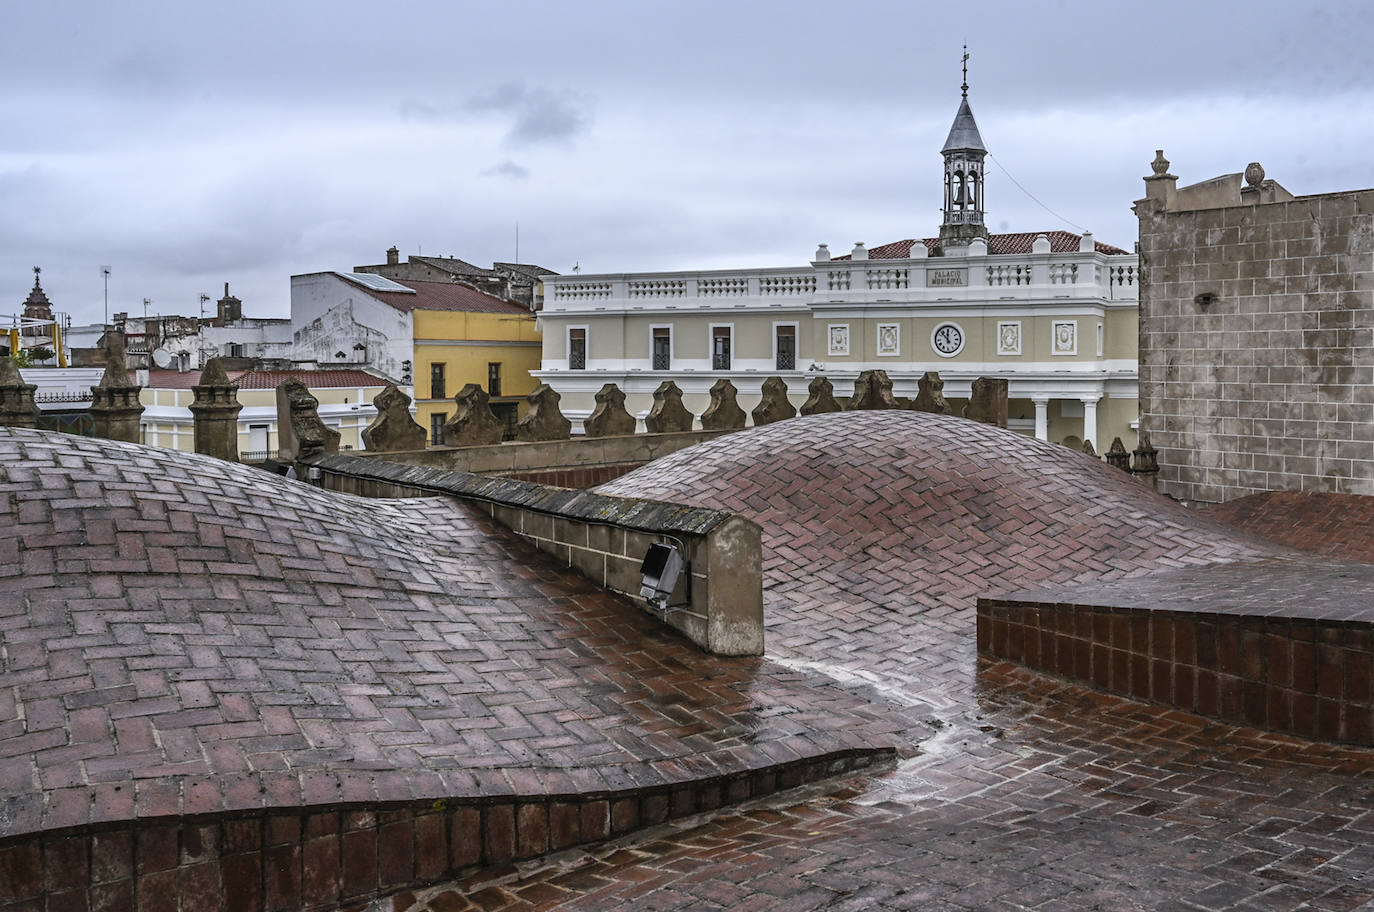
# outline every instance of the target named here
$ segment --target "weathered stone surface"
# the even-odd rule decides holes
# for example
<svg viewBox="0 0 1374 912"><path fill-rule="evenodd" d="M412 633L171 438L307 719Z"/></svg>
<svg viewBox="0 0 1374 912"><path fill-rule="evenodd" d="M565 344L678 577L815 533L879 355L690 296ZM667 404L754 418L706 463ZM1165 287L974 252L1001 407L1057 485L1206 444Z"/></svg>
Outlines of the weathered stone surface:
<svg viewBox="0 0 1374 912"><path fill-rule="evenodd" d="M799 411L803 416L844 411L844 407L835 399L833 392L833 386L828 379L823 376L818 376L810 381L808 388L808 398Z"/></svg>
<svg viewBox="0 0 1374 912"><path fill-rule="evenodd" d="M124 356L122 335L113 334L106 350L105 371L99 384L92 388L93 400L90 410L93 421L93 436L106 439L130 442L140 442L140 419L144 409L139 399L141 389L130 380Z"/></svg>
<svg viewBox="0 0 1374 912"><path fill-rule="evenodd" d="M757 427L792 418L797 415L797 410L788 399L786 383L780 377L771 377L762 382L762 399L751 413L753 424Z"/></svg>
<svg viewBox="0 0 1374 912"><path fill-rule="evenodd" d="M546 384L541 383L526 397L529 404L527 415L517 424L517 439L525 442L568 439L571 432L571 422L563 416L559 407L561 396Z"/></svg>
<svg viewBox="0 0 1374 912"><path fill-rule="evenodd" d="M340 433L324 424L318 414L318 401L299 378L289 377L277 387L279 454L282 461L290 461L324 452L335 453L339 451Z"/></svg>
<svg viewBox="0 0 1374 912"><path fill-rule="evenodd" d="M724 430L739 429L745 426L746 415L737 402L737 389L728 379L722 378L714 383L709 392L710 404L701 417L702 428L708 430Z"/></svg>
<svg viewBox="0 0 1374 912"><path fill-rule="evenodd" d="M1369 432L1374 395L1374 190L1291 197L1252 162L1243 187L1239 178L1210 182L1217 189L1206 200L1147 179L1147 198L1138 201L1140 269L1139 334L1140 430L1161 448L1159 490L1183 500L1217 503L1264 490L1302 490L1374 495L1374 443Z"/></svg>
<svg viewBox="0 0 1374 912"><path fill-rule="evenodd" d="M654 403L645 421L649 433L666 433L692 430L693 424L693 416L682 403L682 392L673 381L663 381L653 394Z"/></svg>
<svg viewBox="0 0 1374 912"><path fill-rule="evenodd" d="M873 410L894 409L898 406L892 395L892 383L885 371L874 369L863 371L855 381L854 393L849 402L848 410Z"/></svg>
<svg viewBox="0 0 1374 912"><path fill-rule="evenodd" d="M587 437L625 436L634 434L636 427L636 420L625 408L625 395L615 383L607 383L595 395L596 406L592 413L584 422L584 432Z"/></svg>
<svg viewBox="0 0 1374 912"><path fill-rule="evenodd" d="M952 414L952 409L943 396L944 382L937 371L927 371L918 380L918 394L911 406L912 410L939 414Z"/></svg>
<svg viewBox="0 0 1374 912"><path fill-rule="evenodd" d="M364 445L370 451L397 451L421 449L425 448L427 435L425 429L415 421L410 412L411 398L393 384L389 384L374 397L373 404L379 413L362 433Z"/></svg>
<svg viewBox="0 0 1374 912"><path fill-rule="evenodd" d="M973 381L970 400L963 410L963 417L1005 428L1008 420L1008 381L1003 378L980 377Z"/></svg>
<svg viewBox="0 0 1374 912"><path fill-rule="evenodd" d="M1115 437L1112 442L1105 456L1108 464L1123 471L1130 472L1130 454L1126 449L1120 437Z"/></svg>
<svg viewBox="0 0 1374 912"><path fill-rule="evenodd" d="M34 396L37 386L24 381L17 365L11 357L0 357L0 426L35 428L39 412Z"/></svg>
<svg viewBox="0 0 1374 912"><path fill-rule="evenodd" d="M1084 440L1081 450L1084 454L1096 459L1098 455L1091 440Z"/></svg>
<svg viewBox="0 0 1374 912"><path fill-rule="evenodd" d="M1152 445L1148 434L1143 432L1139 436L1139 443L1134 452L1135 461L1130 471L1152 487L1156 485L1160 469L1157 459L1157 451Z"/></svg>
<svg viewBox="0 0 1374 912"><path fill-rule="evenodd" d="M189 407L193 417L195 451L229 461L238 461L238 415L242 408L237 398L238 386L230 381L219 358L212 358L207 362L200 378L200 383L192 387L193 401Z"/></svg>
<svg viewBox="0 0 1374 912"><path fill-rule="evenodd" d="M503 438L504 426L490 409L489 395L483 387L473 382L464 386L455 397L456 410L444 425L442 439L443 445L460 447L499 444Z"/></svg>

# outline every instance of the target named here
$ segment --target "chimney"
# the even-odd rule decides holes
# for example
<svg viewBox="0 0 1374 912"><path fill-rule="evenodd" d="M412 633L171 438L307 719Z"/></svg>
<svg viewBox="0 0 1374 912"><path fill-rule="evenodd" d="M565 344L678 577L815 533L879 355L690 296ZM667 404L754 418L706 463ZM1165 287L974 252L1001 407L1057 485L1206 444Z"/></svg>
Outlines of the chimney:
<svg viewBox="0 0 1374 912"><path fill-rule="evenodd" d="M387 265L394 266L399 264L399 251L396 246L392 246L386 251L387 261Z"/></svg>

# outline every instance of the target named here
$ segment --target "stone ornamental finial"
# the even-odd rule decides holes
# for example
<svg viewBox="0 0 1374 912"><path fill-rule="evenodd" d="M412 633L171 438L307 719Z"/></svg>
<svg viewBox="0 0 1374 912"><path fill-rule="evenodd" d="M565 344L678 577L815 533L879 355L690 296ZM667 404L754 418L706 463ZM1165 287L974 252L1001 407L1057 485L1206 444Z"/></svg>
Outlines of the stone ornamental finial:
<svg viewBox="0 0 1374 912"><path fill-rule="evenodd" d="M491 412L488 392L476 383L467 383L455 397L456 410L443 426L441 443L446 446L472 446L501 444L505 425Z"/></svg>
<svg viewBox="0 0 1374 912"><path fill-rule="evenodd" d="M740 429L745 426L746 415L737 402L737 390L728 379L722 378L715 382L709 391L710 404L700 417L703 430L727 430Z"/></svg>
<svg viewBox="0 0 1374 912"><path fill-rule="evenodd" d="M893 409L899 407L892 394L892 382L884 370L864 370L855 381L854 391L846 410L880 410Z"/></svg>
<svg viewBox="0 0 1374 912"><path fill-rule="evenodd" d="M1155 158L1150 164L1155 175L1163 175L1167 173L1170 166L1170 161L1164 157L1163 149L1157 149Z"/></svg>
<svg viewBox="0 0 1374 912"><path fill-rule="evenodd" d="M967 44L963 45L962 66L963 75L961 88L962 96L966 99L969 86L967 82L967 64L970 56L967 50Z"/></svg>
<svg viewBox="0 0 1374 912"><path fill-rule="evenodd" d="M561 412L559 404L561 397L554 389L546 384L541 383L526 396L528 406L526 416L517 423L517 440L524 442L532 442L569 439L571 431L571 423Z"/></svg>
<svg viewBox="0 0 1374 912"><path fill-rule="evenodd" d="M17 364L10 356L0 356L0 426L32 428L36 426L39 413L34 397L37 386L24 381Z"/></svg>
<svg viewBox="0 0 1374 912"><path fill-rule="evenodd" d="M952 414L952 409L943 395L944 382L937 371L926 371L918 381L918 394L911 404L911 410L946 415Z"/></svg>
<svg viewBox="0 0 1374 912"><path fill-rule="evenodd" d="M238 387L231 382L219 358L211 358L206 364L197 384L192 387L194 401L188 406L193 416L193 437L196 452L229 461L238 461L238 416L242 407L237 398Z"/></svg>
<svg viewBox="0 0 1374 912"><path fill-rule="evenodd" d="M1250 187L1258 188L1264 180L1265 174L1265 170L1259 162L1251 162L1246 167L1244 174L1245 180Z"/></svg>
<svg viewBox="0 0 1374 912"><path fill-rule="evenodd" d="M421 450L425 448L427 435L425 429L414 420L410 413L411 398L393 384L389 384L372 399L378 414L362 432L364 444L369 451L392 451Z"/></svg>
<svg viewBox="0 0 1374 912"><path fill-rule="evenodd" d="M751 413L754 426L758 427L795 417L798 411L791 403L787 395L787 386L781 378L775 376L764 380L761 389L761 400Z"/></svg>
<svg viewBox="0 0 1374 912"><path fill-rule="evenodd" d="M685 407L682 402L682 392L675 382L669 380L661 383L653 394L653 405L645 419L646 430L650 433L668 433L689 431L693 429L694 417Z"/></svg>
<svg viewBox="0 0 1374 912"><path fill-rule="evenodd" d="M591 415L584 420L584 433L586 437L591 438L614 436L628 436L634 434L637 420L625 408L625 395L615 383L607 383L594 395L596 405Z"/></svg>
<svg viewBox="0 0 1374 912"><path fill-rule="evenodd" d="M808 386L809 397L800 409L800 414L804 416L844 411L844 407L835 399L831 382L825 376L819 376L812 379Z"/></svg>
<svg viewBox="0 0 1374 912"><path fill-rule="evenodd" d="M1130 454L1126 449L1120 437L1115 437L1112 442L1106 454L1106 461L1112 466L1126 472L1130 473Z"/></svg>

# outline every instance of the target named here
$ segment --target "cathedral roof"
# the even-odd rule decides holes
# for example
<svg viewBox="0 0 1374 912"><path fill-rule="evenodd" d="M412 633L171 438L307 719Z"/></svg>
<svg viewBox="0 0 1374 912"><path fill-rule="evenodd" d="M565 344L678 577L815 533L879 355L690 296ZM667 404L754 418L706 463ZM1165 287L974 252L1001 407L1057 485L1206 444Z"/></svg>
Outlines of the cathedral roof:
<svg viewBox="0 0 1374 912"><path fill-rule="evenodd" d="M942 154L954 151L968 151L987 152L981 137L966 96L962 100L948 136L941 150Z"/></svg>
<svg viewBox="0 0 1374 912"><path fill-rule="evenodd" d="M24 303L24 315L45 318L51 318L51 303L42 289L40 284L38 271L35 267L35 283Z"/></svg>

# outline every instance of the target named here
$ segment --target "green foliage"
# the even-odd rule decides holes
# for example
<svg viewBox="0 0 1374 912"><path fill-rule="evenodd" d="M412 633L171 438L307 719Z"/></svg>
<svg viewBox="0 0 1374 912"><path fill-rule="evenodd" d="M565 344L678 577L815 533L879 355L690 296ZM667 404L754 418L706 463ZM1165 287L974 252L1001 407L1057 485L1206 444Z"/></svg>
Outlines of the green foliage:
<svg viewBox="0 0 1374 912"><path fill-rule="evenodd" d="M53 351L44 347L36 347L28 351L29 356L33 362L45 362L51 360L55 356Z"/></svg>

